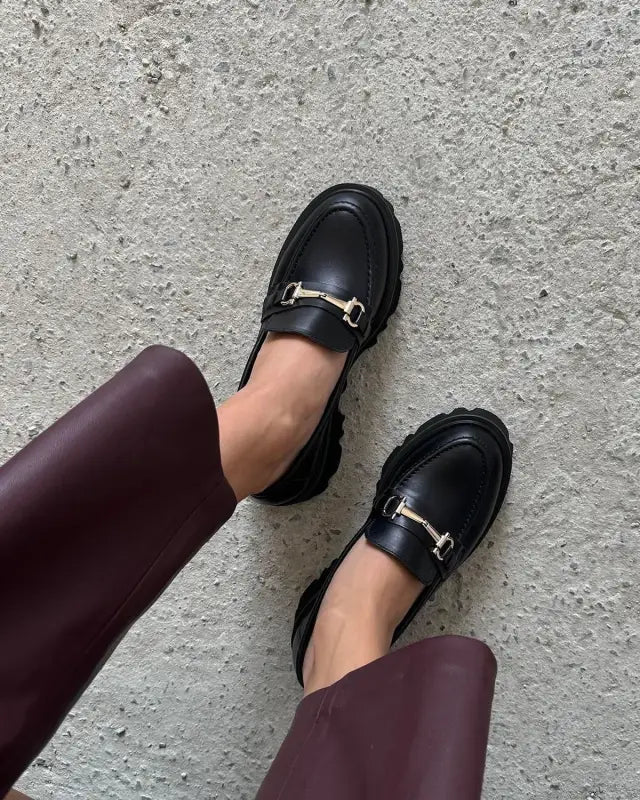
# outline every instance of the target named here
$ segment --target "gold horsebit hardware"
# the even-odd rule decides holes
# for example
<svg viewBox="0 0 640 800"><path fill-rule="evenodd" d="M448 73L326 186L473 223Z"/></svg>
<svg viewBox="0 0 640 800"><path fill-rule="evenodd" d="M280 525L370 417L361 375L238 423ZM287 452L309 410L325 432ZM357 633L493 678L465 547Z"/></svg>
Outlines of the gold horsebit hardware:
<svg viewBox="0 0 640 800"><path fill-rule="evenodd" d="M435 546L431 551L439 561L443 561L445 556L452 552L455 544L453 539L449 533L442 535L427 521L406 505L407 497L392 496L385 503L382 512L382 516L392 519L399 515L403 516L421 525L429 534L435 542ZM396 501L397 506L394 510L390 505Z"/></svg>
<svg viewBox="0 0 640 800"><path fill-rule="evenodd" d="M287 284L284 290L280 303L282 305L293 305L299 298L308 298L321 299L335 306L344 312L343 320L350 326L354 328L358 327L360 321L365 313L365 306L355 297L348 301L341 300L324 292L307 289L303 288L301 281ZM357 311L357 316L353 316L353 311Z"/></svg>

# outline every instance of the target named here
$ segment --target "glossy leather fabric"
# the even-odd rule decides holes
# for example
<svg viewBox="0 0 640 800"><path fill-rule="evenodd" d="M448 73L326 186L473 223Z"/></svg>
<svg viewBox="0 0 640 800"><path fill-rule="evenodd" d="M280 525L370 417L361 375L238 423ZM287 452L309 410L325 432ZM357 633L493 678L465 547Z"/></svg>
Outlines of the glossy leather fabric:
<svg viewBox="0 0 640 800"><path fill-rule="evenodd" d="M431 433L428 428L422 436L418 435L405 445L406 456L397 468L388 488L377 503L380 511L389 497L404 498L408 506L429 522L440 533L451 532L456 546L441 562L432 555L434 541L419 523L400 515L391 518L379 513L366 525L364 533L368 540L395 556L426 585L446 577L472 552L494 518L505 471L510 470L510 464L505 464L508 454L504 440L501 450L500 431L496 425L493 430L460 414L459 420L452 414L448 425Z"/></svg>
<svg viewBox="0 0 640 800"><path fill-rule="evenodd" d="M311 694L301 702L289 732L257 796L257 800L440 800L480 800L496 671L496 662L489 648L477 640L452 635L430 639L408 646L353 672L329 688Z"/></svg>
<svg viewBox="0 0 640 800"><path fill-rule="evenodd" d="M300 333L334 350L345 352L360 344L369 333L383 303L390 275L398 267L390 262L387 224L393 232L392 211L383 212L391 219L385 220L382 209L385 205L383 198L367 187L342 187L327 190L307 207L296 223L280 255L272 276L263 312L263 330ZM281 304L282 291L288 283L300 281L305 288L322 290L344 301L356 297L365 307L359 326L354 329L343 321L343 312L321 299L302 299L289 306Z"/></svg>
<svg viewBox="0 0 640 800"><path fill-rule="evenodd" d="M428 421L391 453L383 467L369 518L334 561L304 591L295 614L292 641L293 660L299 682L303 682L302 670L305 654L322 600L338 568L356 542L364 535L368 542L397 559L425 585L423 590L394 632L393 641L397 640L424 604L438 588L473 551L490 527L502 504L509 482L512 459L512 448L506 427L495 415L481 409L458 409L450 414L443 414ZM401 501L421 518L438 527L432 535L419 522L396 513ZM454 547L443 550L439 559L434 551L435 544L445 533L451 535Z"/></svg>
<svg viewBox="0 0 640 800"><path fill-rule="evenodd" d="M0 798L55 732L62 718L133 622L146 610L190 558L231 514L237 502L221 471L216 410L204 377L186 356L170 348L155 346L144 351L119 373L23 449L0 469Z"/></svg>

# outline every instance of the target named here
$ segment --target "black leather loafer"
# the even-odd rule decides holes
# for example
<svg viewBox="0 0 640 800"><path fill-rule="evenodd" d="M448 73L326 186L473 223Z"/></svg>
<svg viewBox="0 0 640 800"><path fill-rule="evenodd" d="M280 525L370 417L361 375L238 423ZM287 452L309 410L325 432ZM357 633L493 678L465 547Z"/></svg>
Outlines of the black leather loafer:
<svg viewBox="0 0 640 800"><path fill-rule="evenodd" d="M274 269L263 308L262 323L258 338L242 376L240 388L248 382L257 355L269 331L301 334L334 351L348 352L345 367L316 430L284 476L255 498L274 505L286 505L304 501L324 491L340 463L343 416L339 410L339 400L346 386L349 371L362 352L374 344L397 305L401 288L402 242L400 227L390 203L374 188L353 184L343 184L328 189L311 202L298 219L283 246Z"/></svg>
<svg viewBox="0 0 640 800"><path fill-rule="evenodd" d="M487 533L503 502L510 478L513 448L506 427L495 415L481 409L457 409L450 414L438 416L423 425L389 456L383 468L372 510L364 525L341 554L303 593L295 618L292 639L293 658L297 676L301 684L304 657L323 597L336 571L357 540L364 535L370 543L395 557L424 584L424 589L394 632L393 642L399 637L420 609L436 590L474 551Z"/></svg>

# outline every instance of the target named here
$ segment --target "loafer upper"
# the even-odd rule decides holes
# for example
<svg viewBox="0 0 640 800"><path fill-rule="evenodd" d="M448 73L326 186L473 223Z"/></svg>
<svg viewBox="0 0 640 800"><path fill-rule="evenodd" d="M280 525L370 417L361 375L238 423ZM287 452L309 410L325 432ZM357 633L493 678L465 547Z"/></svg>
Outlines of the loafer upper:
<svg viewBox="0 0 640 800"><path fill-rule="evenodd" d="M448 574L460 564L475 547L490 523L502 482L504 461L499 440L487 429L464 418L407 446L405 458L398 466L394 477L376 498L376 511L363 531L368 540L395 556L426 585ZM440 535L449 539L434 554L435 538L425 527L425 522ZM402 514L404 508L414 511L413 515ZM399 503L405 505L398 514ZM415 517L421 518L424 522L418 522Z"/></svg>
<svg viewBox="0 0 640 800"><path fill-rule="evenodd" d="M265 331L294 332L308 337L333 350L344 352L362 344L374 326L387 282L390 255L384 219L381 211L369 196L353 189L338 189L323 200L303 219L285 244L273 273L263 311L263 327ZM304 290L326 294L335 299L359 304L350 312L348 321L344 317L344 310L320 297L296 297L296 284Z"/></svg>

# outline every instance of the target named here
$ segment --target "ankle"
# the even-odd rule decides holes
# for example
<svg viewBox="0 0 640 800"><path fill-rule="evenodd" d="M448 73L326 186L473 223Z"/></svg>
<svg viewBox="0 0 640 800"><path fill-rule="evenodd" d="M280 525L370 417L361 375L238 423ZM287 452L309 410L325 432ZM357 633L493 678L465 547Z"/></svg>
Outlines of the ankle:
<svg viewBox="0 0 640 800"><path fill-rule="evenodd" d="M250 494L258 494L281 477L310 438L320 419L345 363L346 354L333 352L300 336L269 334L257 357L249 380L246 385L219 408L220 444L223 470L239 501Z"/></svg>
<svg viewBox="0 0 640 800"><path fill-rule="evenodd" d="M257 494L279 478L295 455L299 425L294 413L282 405L278 396L269 385L249 384L218 407L220 449L223 472L239 501L252 494Z"/></svg>
<svg viewBox="0 0 640 800"><path fill-rule="evenodd" d="M272 390L282 405L296 415L300 419L322 413L345 364L347 354L330 350L305 337L294 334L275 334L269 333L255 362L248 385L259 386Z"/></svg>
<svg viewBox="0 0 640 800"><path fill-rule="evenodd" d="M369 542L366 538L362 537L353 547L341 569L348 579L334 582L327 593L325 610L340 607L367 626L374 626L382 632L392 634L422 590L423 586L398 560Z"/></svg>
<svg viewBox="0 0 640 800"><path fill-rule="evenodd" d="M298 401L293 390L285 389L274 381L260 379L250 381L238 394L243 396L248 404L255 410L256 417L260 419L261 436L264 442L269 444L273 463L289 458L301 448L308 439L309 416L305 404Z"/></svg>
<svg viewBox="0 0 640 800"><path fill-rule="evenodd" d="M333 684L349 673L383 656L388 652L391 635L381 626L373 613L369 615L369 620L365 621L362 617L353 617L342 609L328 609L317 619L312 638L306 652L303 667L303 678L305 695Z"/></svg>
<svg viewBox="0 0 640 800"><path fill-rule="evenodd" d="M423 589L422 584L395 559L362 538L353 547L337 571L323 599L314 627L303 665L303 678L306 693L328 686L348 673L381 657L388 652L395 629Z"/></svg>

